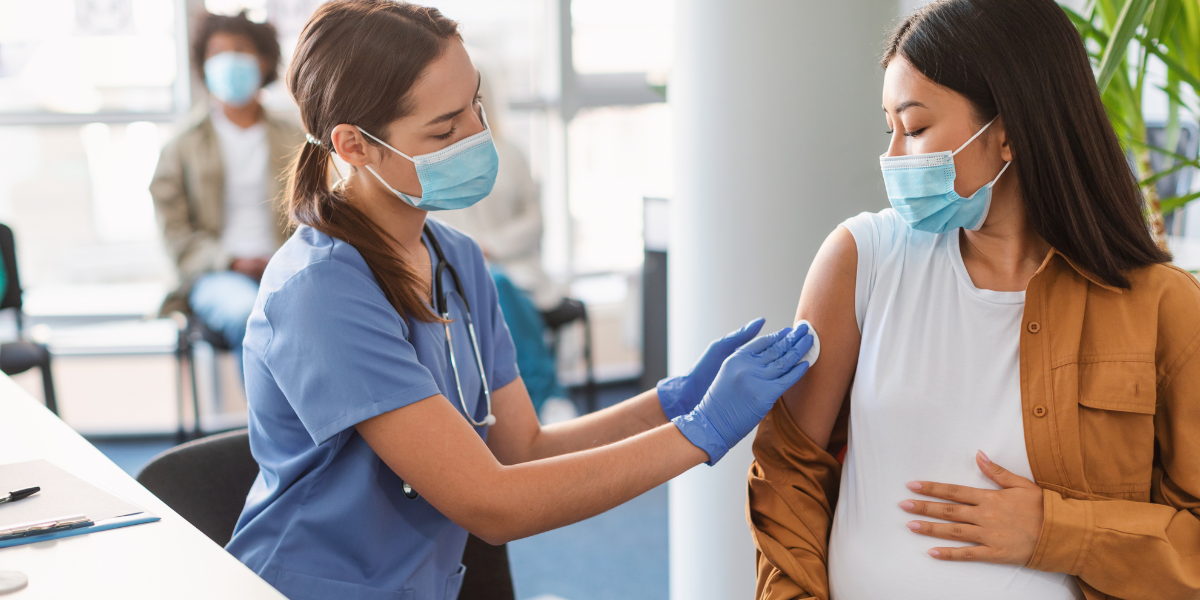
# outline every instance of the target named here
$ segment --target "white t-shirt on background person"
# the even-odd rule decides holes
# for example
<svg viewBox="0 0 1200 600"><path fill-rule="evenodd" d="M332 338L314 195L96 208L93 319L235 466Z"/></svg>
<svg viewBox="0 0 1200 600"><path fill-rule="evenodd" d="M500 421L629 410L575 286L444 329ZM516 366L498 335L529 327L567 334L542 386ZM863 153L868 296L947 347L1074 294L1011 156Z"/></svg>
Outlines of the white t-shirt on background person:
<svg viewBox="0 0 1200 600"><path fill-rule="evenodd" d="M259 121L247 129L231 122L218 107L211 112L213 125L217 135L224 173L224 226L221 237L222 245L234 258L269 258L276 250L275 228L267 194L269 152L266 123Z"/></svg>

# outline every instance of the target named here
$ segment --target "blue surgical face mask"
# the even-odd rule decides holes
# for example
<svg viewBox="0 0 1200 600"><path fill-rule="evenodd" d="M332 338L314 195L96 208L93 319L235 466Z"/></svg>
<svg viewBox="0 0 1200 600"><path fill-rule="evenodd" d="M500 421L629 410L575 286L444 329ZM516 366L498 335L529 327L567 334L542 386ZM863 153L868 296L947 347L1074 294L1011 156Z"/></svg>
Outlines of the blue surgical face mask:
<svg viewBox="0 0 1200 600"><path fill-rule="evenodd" d="M237 107L244 106L250 102L260 88L262 77L259 60L255 55L230 51L226 51L215 55L206 60L204 65L205 81L208 90L222 103Z"/></svg>
<svg viewBox="0 0 1200 600"><path fill-rule="evenodd" d="M955 151L889 157L885 154L879 158L889 200L896 211L913 229L935 233L945 233L960 228L977 231L985 221L990 207L993 187L1010 163L1006 162L997 177L967 198L960 197L953 189L956 175L953 157L983 133L995 120L995 118Z"/></svg>
<svg viewBox="0 0 1200 600"><path fill-rule="evenodd" d="M402 193L391 186L368 164L365 168L398 197L415 207L430 211L453 210L466 208L475 204L491 193L498 173L498 157L491 133L481 109L481 115L485 129L479 133L464 139L436 152L411 157L395 149L379 138L359 128L360 132L414 163L422 190L421 197L415 197Z"/></svg>

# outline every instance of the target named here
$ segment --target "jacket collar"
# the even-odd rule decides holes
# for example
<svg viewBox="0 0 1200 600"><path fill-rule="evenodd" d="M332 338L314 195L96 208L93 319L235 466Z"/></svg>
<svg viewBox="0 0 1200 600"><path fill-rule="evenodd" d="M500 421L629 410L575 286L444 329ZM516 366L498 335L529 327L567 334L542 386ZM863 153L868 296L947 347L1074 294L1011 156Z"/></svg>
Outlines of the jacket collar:
<svg viewBox="0 0 1200 600"><path fill-rule="evenodd" d="M1045 268L1055 255L1059 256L1075 271L1092 283L1108 291L1119 293L1124 293L1122 289L1109 284L1090 271L1082 267L1056 249L1052 248L1047 255L1039 271Z"/></svg>

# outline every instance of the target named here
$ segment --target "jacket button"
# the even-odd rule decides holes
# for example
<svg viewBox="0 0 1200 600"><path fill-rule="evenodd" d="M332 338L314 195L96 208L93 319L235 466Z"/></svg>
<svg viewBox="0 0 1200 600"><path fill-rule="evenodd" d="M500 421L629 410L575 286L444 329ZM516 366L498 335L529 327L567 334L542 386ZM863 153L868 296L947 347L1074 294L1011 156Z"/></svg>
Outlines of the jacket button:
<svg viewBox="0 0 1200 600"><path fill-rule="evenodd" d="M1030 322L1027 327L1029 332L1036 334L1040 331L1040 324L1037 322Z"/></svg>
<svg viewBox="0 0 1200 600"><path fill-rule="evenodd" d="M1033 408L1033 415L1040 418L1046 416L1047 410L1043 405L1039 405Z"/></svg>

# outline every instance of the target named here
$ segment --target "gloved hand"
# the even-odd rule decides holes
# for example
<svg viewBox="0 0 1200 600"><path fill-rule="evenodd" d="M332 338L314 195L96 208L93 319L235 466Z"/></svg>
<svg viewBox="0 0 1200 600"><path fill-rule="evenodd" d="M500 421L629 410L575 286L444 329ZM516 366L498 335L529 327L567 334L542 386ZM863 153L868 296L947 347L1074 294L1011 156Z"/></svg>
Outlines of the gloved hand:
<svg viewBox="0 0 1200 600"><path fill-rule="evenodd" d="M712 383L724 361L741 346L753 339L761 329L766 319L760 318L750 322L740 329L710 343L704 353L687 375L664 379L657 384L658 396L664 412L669 420L691 412L700 401Z"/></svg>
<svg viewBox="0 0 1200 600"><path fill-rule="evenodd" d="M708 465L713 465L754 428L767 414L781 394L795 384L808 370L809 364L801 360L814 342L805 324L794 330L787 328L747 343L725 360L712 384L695 409L688 414L671 419L685 437L709 455Z"/></svg>

